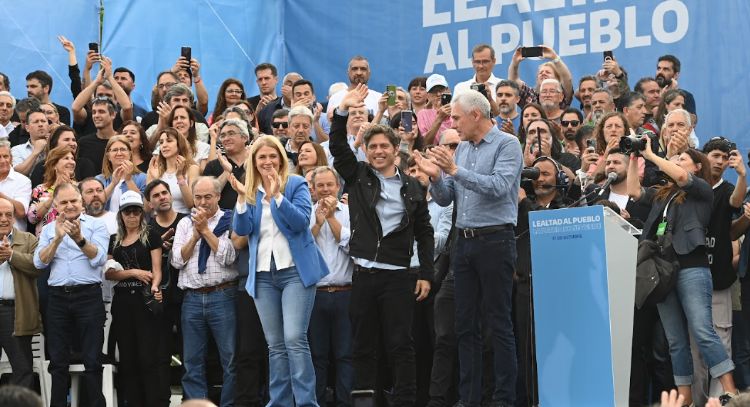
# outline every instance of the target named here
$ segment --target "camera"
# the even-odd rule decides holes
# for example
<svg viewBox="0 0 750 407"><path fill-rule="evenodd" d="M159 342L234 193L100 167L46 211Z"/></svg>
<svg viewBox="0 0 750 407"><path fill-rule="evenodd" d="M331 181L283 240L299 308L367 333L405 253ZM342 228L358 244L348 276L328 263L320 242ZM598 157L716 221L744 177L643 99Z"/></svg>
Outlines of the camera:
<svg viewBox="0 0 750 407"><path fill-rule="evenodd" d="M539 168L533 167L526 167L522 169L521 176L521 182L528 181L533 181L538 179L540 175L540 171Z"/></svg>
<svg viewBox="0 0 750 407"><path fill-rule="evenodd" d="M636 155L640 155L640 152L645 150L646 144L645 136L623 136L620 140L619 147L623 154L628 154L635 153Z"/></svg>
<svg viewBox="0 0 750 407"><path fill-rule="evenodd" d="M471 89L483 94L485 93L486 87L484 84L478 83L474 83L476 84L471 84L470 87Z"/></svg>

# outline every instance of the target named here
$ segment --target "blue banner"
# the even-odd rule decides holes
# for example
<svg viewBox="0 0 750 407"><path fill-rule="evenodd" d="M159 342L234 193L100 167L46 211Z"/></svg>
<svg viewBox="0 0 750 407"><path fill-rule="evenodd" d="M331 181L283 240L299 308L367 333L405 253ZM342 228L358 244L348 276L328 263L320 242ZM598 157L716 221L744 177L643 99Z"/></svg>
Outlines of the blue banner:
<svg viewBox="0 0 750 407"><path fill-rule="evenodd" d="M471 48L478 43L489 43L497 50L495 76L506 78L510 57L517 46L544 44L554 47L573 72L574 80L601 69L602 51L611 50L629 74L631 86L641 77L654 75L658 56L670 53L682 59L679 86L695 94L699 120L697 134L702 141L719 134L734 139L742 150L750 150L750 122L737 112L750 111L750 97L742 85L745 67L750 65L750 54L741 39L750 37L746 16L750 15L750 3L739 0L713 2L694 0L637 1L633 0L443 0L359 2L336 0L313 2L298 0L223 0L161 1L104 0L103 52L113 59L115 66L125 65L137 73L135 101L147 106L157 72L169 69L178 57L181 46L192 46L192 55L200 60L202 74L208 89L211 109L221 82L229 76L243 80L249 95L257 92L252 68L264 60L277 65L280 75L293 70L314 81L319 99L324 99L328 85L338 81L347 82L346 65L354 54L368 57L372 70L371 87L382 92L390 82L406 86L411 78L435 72L444 74L451 85L472 77ZM97 39L99 1L91 0L80 1L61 7L58 1L34 0L23 2L0 2L4 23L0 28L3 44L0 70L11 76L14 95L23 96L24 75L37 68L50 72L55 80L53 100L70 105L66 71L67 56L55 38L60 33L75 41L82 67L87 43ZM538 61L522 61L520 77L533 84Z"/></svg>

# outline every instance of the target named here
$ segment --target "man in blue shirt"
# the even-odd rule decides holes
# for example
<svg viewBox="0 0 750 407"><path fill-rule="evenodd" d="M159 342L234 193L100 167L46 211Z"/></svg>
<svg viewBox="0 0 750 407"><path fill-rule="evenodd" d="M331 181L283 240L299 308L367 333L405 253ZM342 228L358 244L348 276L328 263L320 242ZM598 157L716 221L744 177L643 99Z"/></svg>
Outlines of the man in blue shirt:
<svg viewBox="0 0 750 407"><path fill-rule="evenodd" d="M514 228L517 218L517 206L522 160L521 148L517 138L497 129L491 120L490 105L482 93L470 90L458 95L453 101L451 113L454 125L462 140L455 153L455 161L447 147L439 146L431 150L431 156L429 160L414 152L413 156L420 167L432 180L431 196L439 205L449 205L452 201L456 209L456 239L452 261L455 278L456 327L459 350L459 406L478 406L481 398L482 354L480 323L480 311L484 308L492 337L494 356L495 386L492 405L509 406L514 404L517 369L511 313L512 276L516 258Z"/></svg>
<svg viewBox="0 0 750 407"><path fill-rule="evenodd" d="M105 313L101 289L101 269L106 260L109 237L105 224L96 218L84 214L81 194L74 184L65 183L56 187L53 197L54 204L59 213L55 221L44 226L33 259L35 267L42 269L50 266L48 307L47 312L47 341L50 358L50 371L52 382L50 407L67 406L67 396L70 383L69 367L70 349L73 334L78 335L85 369L84 376L90 406L104 406L105 402L102 393L102 364L100 358L103 346Z"/></svg>

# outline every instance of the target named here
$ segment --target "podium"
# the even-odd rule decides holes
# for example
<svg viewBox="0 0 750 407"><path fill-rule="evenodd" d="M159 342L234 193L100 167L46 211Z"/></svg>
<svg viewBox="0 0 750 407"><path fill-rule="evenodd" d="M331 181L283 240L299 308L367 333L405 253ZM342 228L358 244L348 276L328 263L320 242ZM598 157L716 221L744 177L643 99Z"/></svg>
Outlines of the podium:
<svg viewBox="0 0 750 407"><path fill-rule="evenodd" d="M610 209L602 206L592 206L565 209L536 211L529 214L538 386L539 399L541 407L594 406L628 406L634 302L635 295L637 240L633 235L641 233Z"/></svg>

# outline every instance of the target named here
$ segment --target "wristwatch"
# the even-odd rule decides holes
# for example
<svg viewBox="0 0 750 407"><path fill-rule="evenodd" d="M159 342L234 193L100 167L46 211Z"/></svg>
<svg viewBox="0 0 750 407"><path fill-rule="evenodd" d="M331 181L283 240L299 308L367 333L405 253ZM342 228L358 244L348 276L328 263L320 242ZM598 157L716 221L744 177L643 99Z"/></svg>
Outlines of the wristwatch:
<svg viewBox="0 0 750 407"><path fill-rule="evenodd" d="M76 242L79 248L83 248L86 244L87 242L85 238L82 238L80 241Z"/></svg>

